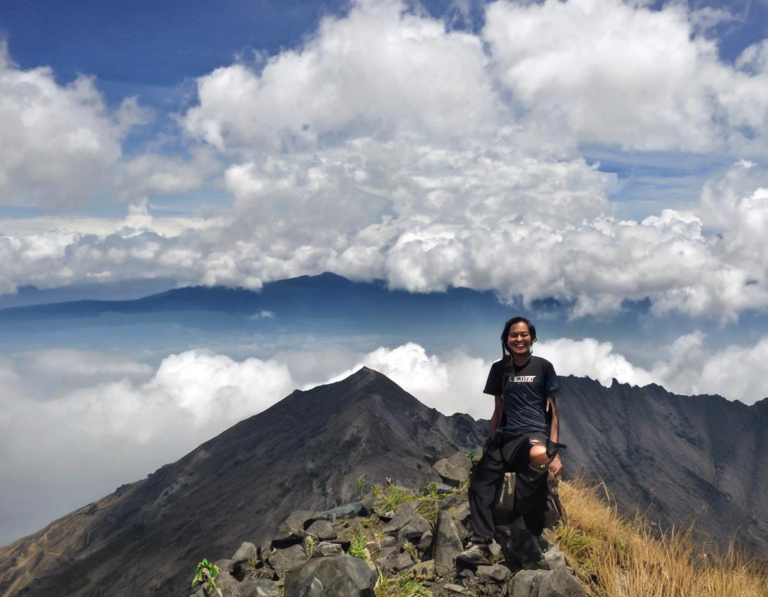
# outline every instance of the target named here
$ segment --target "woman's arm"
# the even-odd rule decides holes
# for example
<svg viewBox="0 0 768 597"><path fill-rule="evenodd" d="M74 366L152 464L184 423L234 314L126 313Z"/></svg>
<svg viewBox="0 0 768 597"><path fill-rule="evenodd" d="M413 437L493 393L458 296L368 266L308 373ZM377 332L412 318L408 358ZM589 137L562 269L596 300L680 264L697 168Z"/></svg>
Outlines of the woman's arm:
<svg viewBox="0 0 768 597"><path fill-rule="evenodd" d="M495 398L495 406L493 414L491 418L490 425L490 434L491 438L495 438L496 430L500 422L503 409L503 400L501 395L497 395Z"/></svg>
<svg viewBox="0 0 768 597"><path fill-rule="evenodd" d="M550 441L557 443L559 440L559 412L557 406L555 396L547 397L547 410L551 412ZM549 465L549 470L553 475L557 475L562 469L562 463L558 452Z"/></svg>

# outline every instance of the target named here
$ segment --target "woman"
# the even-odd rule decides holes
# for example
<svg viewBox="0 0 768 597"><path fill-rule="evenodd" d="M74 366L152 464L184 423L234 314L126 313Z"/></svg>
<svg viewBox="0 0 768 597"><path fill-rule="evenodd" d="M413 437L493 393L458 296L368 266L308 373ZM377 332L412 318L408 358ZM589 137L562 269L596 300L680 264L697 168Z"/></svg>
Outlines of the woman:
<svg viewBox="0 0 768 597"><path fill-rule="evenodd" d="M484 453L473 474L469 492L472 527L472 544L457 559L468 564L489 564L489 545L494 538L493 503L503 481L505 472L516 472L515 509L522 516L528 530L540 539L543 528L547 496L547 470L557 475L563 467L557 452L558 445L558 413L555 399L559 389L559 381L550 361L532 355L531 347L536 341L536 328L526 318L516 317L506 322L501 338L504 358L492 365L484 392L495 397L495 407L491 422L491 434Z"/></svg>

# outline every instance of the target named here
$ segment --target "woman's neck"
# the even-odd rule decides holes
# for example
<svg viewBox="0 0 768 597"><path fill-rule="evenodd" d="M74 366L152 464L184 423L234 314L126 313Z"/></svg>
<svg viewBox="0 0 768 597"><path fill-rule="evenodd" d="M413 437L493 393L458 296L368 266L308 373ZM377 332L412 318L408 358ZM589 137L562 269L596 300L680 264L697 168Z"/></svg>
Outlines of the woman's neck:
<svg viewBox="0 0 768 597"><path fill-rule="evenodd" d="M532 357L532 354L529 352L523 355L513 354L512 357L514 365L518 367L522 367L528 363Z"/></svg>

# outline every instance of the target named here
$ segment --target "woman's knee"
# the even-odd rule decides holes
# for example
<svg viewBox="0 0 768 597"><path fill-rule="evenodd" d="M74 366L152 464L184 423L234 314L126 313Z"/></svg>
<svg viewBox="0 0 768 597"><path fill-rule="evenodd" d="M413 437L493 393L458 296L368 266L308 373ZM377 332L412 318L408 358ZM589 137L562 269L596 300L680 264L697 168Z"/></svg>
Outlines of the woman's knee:
<svg viewBox="0 0 768 597"><path fill-rule="evenodd" d="M547 455L546 448L542 443L537 443L531 447L529 452L530 458L530 464L537 465L546 464L551 461Z"/></svg>

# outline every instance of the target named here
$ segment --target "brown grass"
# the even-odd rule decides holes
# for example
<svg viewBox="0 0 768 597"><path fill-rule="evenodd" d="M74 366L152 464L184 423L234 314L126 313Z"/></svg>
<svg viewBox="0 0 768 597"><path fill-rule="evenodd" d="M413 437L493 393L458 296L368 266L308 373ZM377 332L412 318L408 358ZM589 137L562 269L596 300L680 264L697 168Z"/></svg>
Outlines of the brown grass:
<svg viewBox="0 0 768 597"><path fill-rule="evenodd" d="M615 507L604 500L597 489L577 481L560 484L560 495L569 518L569 524L556 529L557 543L584 586L596 597L768 597L768 570L737 551L733 546L724 554L704 553L692 536L690 529L684 531L674 530L660 537L652 532L650 523L640 514L633 520L618 516Z"/></svg>

